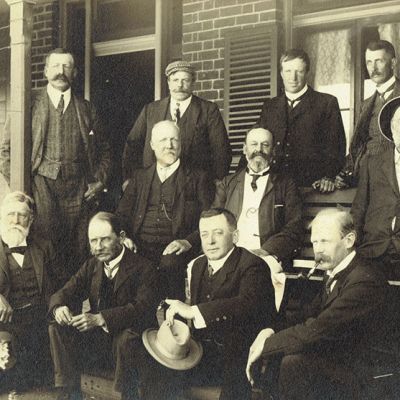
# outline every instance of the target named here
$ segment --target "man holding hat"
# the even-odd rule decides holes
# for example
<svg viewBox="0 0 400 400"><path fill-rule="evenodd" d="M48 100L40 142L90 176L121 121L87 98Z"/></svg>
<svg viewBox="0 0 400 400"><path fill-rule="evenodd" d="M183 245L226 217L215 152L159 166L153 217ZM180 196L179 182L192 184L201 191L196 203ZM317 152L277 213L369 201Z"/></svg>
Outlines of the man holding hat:
<svg viewBox="0 0 400 400"><path fill-rule="evenodd" d="M396 97L385 104L379 115L379 127L386 141L394 143L394 148L390 147L379 154L369 156L361 169L358 189L351 210L360 240L360 253L369 258L376 260L385 273L388 279L400 279L400 146L400 97Z"/></svg>
<svg viewBox="0 0 400 400"><path fill-rule="evenodd" d="M230 211L220 208L215 208L203 212L200 217L199 228L204 255L190 262L188 270L188 278L190 286L190 306L178 300L165 300L170 306L166 312L166 320L171 328L180 323L174 320L176 316L192 321L195 329L193 336L201 342L204 352L203 357L198 367L193 369L189 378L190 382L200 385L220 384L222 388L220 400L236 399L245 400L251 398L251 389L245 375L245 368L248 348L255 337L259 328L267 321L274 325L275 319L274 293L269 270L263 260L241 247L236 247L238 236L236 219ZM167 365L168 353L164 351L164 357L154 356L155 350L148 350L160 363ZM146 348L152 347L151 340L148 336Z"/></svg>
<svg viewBox="0 0 400 400"><path fill-rule="evenodd" d="M195 71L191 64L185 61L177 61L169 64L165 71L169 88L170 96L145 105L128 136L123 157L123 176L125 181L131 177L134 169L150 166L155 161L153 152L150 146L151 132L153 127L157 122L168 119L176 122L180 129L182 141L182 163L205 170L212 179L216 178L221 179L227 174L231 160L231 150L224 123L217 105L209 101L200 98L192 94L195 81Z"/></svg>

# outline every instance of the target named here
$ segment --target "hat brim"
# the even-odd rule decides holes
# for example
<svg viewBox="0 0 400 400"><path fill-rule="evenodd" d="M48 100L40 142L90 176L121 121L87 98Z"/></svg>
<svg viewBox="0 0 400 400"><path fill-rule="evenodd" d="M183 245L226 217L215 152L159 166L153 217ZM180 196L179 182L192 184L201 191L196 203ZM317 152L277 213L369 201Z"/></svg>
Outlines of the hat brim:
<svg viewBox="0 0 400 400"><path fill-rule="evenodd" d="M177 360L168 358L161 353L158 349L156 343L156 339L158 330L154 329L148 329L143 332L142 336L142 340L144 345L146 349L150 354L153 358L163 365L171 369L178 370L187 370L192 368L196 366L200 361L202 357L203 353L203 349L200 343L198 343L191 338L190 337L189 344L189 352L187 356L183 359Z"/></svg>
<svg viewBox="0 0 400 400"><path fill-rule="evenodd" d="M400 97L395 97L386 103L382 108L380 112L378 117L378 121L380 132L387 140L393 142L393 136L391 130L391 120L395 112L400 105Z"/></svg>

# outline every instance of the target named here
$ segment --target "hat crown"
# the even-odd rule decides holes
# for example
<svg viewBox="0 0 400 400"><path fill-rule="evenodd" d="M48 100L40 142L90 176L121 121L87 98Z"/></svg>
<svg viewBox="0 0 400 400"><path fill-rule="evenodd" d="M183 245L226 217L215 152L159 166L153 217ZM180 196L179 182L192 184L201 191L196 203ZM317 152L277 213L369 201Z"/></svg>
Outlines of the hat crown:
<svg viewBox="0 0 400 400"><path fill-rule="evenodd" d="M195 71L192 65L188 62L181 60L179 61L175 61L169 64L168 65L165 70L165 75L168 77L172 74L179 71L182 71L190 73L192 75L194 75Z"/></svg>
<svg viewBox="0 0 400 400"><path fill-rule="evenodd" d="M171 359L176 360L180 360L185 358L189 352L190 331L187 325L180 321L175 320L173 325L169 326L165 320L157 332L156 340L156 344L160 352L165 356Z"/></svg>

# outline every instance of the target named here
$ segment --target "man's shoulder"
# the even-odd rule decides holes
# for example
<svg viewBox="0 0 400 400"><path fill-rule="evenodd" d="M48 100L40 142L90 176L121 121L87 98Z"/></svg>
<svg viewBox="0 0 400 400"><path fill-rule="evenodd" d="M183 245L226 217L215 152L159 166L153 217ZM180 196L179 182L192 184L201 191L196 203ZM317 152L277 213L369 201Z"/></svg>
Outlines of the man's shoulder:
<svg viewBox="0 0 400 400"><path fill-rule="evenodd" d="M152 268L152 266L151 261L139 254L135 253L129 249L125 248L125 252L122 260L121 260L127 267L132 269L133 271L137 271L141 272L145 269Z"/></svg>
<svg viewBox="0 0 400 400"><path fill-rule="evenodd" d="M384 275L377 265L374 264L371 260L366 258L359 254L358 253L352 261L353 267L348 276L348 280L354 282L372 282L383 285L387 285L387 281Z"/></svg>
<svg viewBox="0 0 400 400"><path fill-rule="evenodd" d="M317 104L326 103L337 103L337 99L336 97L332 95L327 93L321 92L315 90L310 87L308 90L312 100Z"/></svg>
<svg viewBox="0 0 400 400"><path fill-rule="evenodd" d="M192 96L192 100L193 102L198 104L202 107L209 108L218 108L217 104L213 102L198 96L193 94Z"/></svg>

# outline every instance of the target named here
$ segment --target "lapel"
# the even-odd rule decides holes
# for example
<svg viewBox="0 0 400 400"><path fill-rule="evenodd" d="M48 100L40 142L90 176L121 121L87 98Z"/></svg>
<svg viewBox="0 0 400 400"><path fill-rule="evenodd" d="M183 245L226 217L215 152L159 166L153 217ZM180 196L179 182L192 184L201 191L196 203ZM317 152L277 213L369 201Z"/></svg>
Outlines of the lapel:
<svg viewBox="0 0 400 400"><path fill-rule="evenodd" d="M390 95L386 100L386 102L392 99L393 98L400 96L400 80L396 79L393 91Z"/></svg>
<svg viewBox="0 0 400 400"><path fill-rule="evenodd" d="M29 255L31 257L33 268L34 268L38 283L40 293L42 292L43 284L43 268L44 262L43 251L33 242L29 240L29 237L27 243L28 244L25 255Z"/></svg>
<svg viewBox="0 0 400 400"><path fill-rule="evenodd" d="M184 190L190 179L190 174L188 170L181 165L180 165L177 171L176 184L173 201L174 208L176 208L178 202L176 201L179 197L182 191ZM175 211L174 209L174 213L175 215Z"/></svg>
<svg viewBox="0 0 400 400"><path fill-rule="evenodd" d="M382 152L382 157L381 168L383 173L386 177L397 197L399 196L399 189L397 180L396 175L394 161L394 153L393 149L388 149L388 150L383 153Z"/></svg>
<svg viewBox="0 0 400 400"><path fill-rule="evenodd" d="M291 112L290 116L291 116L292 120L294 120L301 115L308 115L311 111L312 107L315 103L313 101L314 95L314 91L309 85L306 93L305 93L303 98L301 100L294 108ZM287 108L286 99L285 97L285 99L285 104Z"/></svg>
<svg viewBox="0 0 400 400"><path fill-rule="evenodd" d="M153 125L157 122L168 119L167 118L170 102L170 96L167 97L162 99L157 103L153 103L155 104L154 113L153 115L157 118L153 121Z"/></svg>
<svg viewBox="0 0 400 400"><path fill-rule="evenodd" d="M86 110L84 104L84 102L72 93L71 99L76 110L80 130L82 139L84 144L85 152L89 151L88 150L89 142L88 133L89 135L89 128L86 120L87 118Z"/></svg>
<svg viewBox="0 0 400 400"><path fill-rule="evenodd" d="M95 264L93 269L93 273L91 287L91 295L92 295L97 308L99 304L100 298L100 289L102 280L103 272L103 263L95 259L94 262Z"/></svg>
<svg viewBox="0 0 400 400"><path fill-rule="evenodd" d="M285 93L277 98L276 107L275 124L277 124L276 134L279 135L275 139L275 143L278 141L284 141L287 133L288 125L288 108ZM280 132L282 132L283 137L279 137Z"/></svg>
<svg viewBox="0 0 400 400"><path fill-rule="evenodd" d="M192 274L190 284L190 290L191 304L194 305L199 303L199 290L203 275L208 264L207 256L203 256L194 262L192 269Z"/></svg>
<svg viewBox="0 0 400 400"><path fill-rule="evenodd" d="M266 187L261 201L263 201L266 196L271 192L274 187L275 179L276 179L276 175L272 173L270 173L268 178Z"/></svg>
<svg viewBox="0 0 400 400"><path fill-rule="evenodd" d="M146 170L145 170L144 174L144 178L142 182L141 181L142 187L141 193L143 194L143 199L140 199L141 203L145 208L148 203L148 198L151 190L151 186L155 175L157 173L156 170L156 163L152 163L154 164Z"/></svg>
<svg viewBox="0 0 400 400"><path fill-rule="evenodd" d="M348 275L350 274L352 270L356 267L357 263L356 264L357 254L354 258L346 268L342 271L337 274L337 278L336 283L334 287L327 297L325 302L324 307L325 308L339 295L343 287ZM325 290L325 288L322 289Z"/></svg>
<svg viewBox="0 0 400 400"><path fill-rule="evenodd" d="M9 276L9 265L7 257L5 252L4 245L2 240L0 240L0 267L4 272L6 276Z"/></svg>
<svg viewBox="0 0 400 400"><path fill-rule="evenodd" d="M45 141L47 132L49 113L49 100L46 87L37 95L35 100L34 111L33 115L32 132L34 135L38 135L39 140L37 143L38 146Z"/></svg>
<svg viewBox="0 0 400 400"><path fill-rule="evenodd" d="M245 178L246 170L244 169L239 173L238 174L236 180L236 184L232 191L233 194L237 186L238 193L237 202L234 202L233 206L235 206L236 210L235 214L237 219L239 218L243 206L244 190Z"/></svg>
<svg viewBox="0 0 400 400"><path fill-rule="evenodd" d="M192 142L196 132L197 122L199 118L201 111L201 105L200 100L197 96L193 95L189 106L186 111L184 115L187 121L185 125L190 129L182 129L181 134L182 154L187 154Z"/></svg>
<svg viewBox="0 0 400 400"><path fill-rule="evenodd" d="M123 257L120 263L118 271L116 275L116 279L114 287L114 295L118 290L124 283L132 274L131 270L135 264L135 263L129 261L131 255L130 250L129 250L125 248L125 252Z"/></svg>
<svg viewBox="0 0 400 400"><path fill-rule="evenodd" d="M237 266L240 258L241 252L236 246L231 254L225 262L223 266L215 275L213 286L215 291L216 291L225 283L232 273L236 272Z"/></svg>

